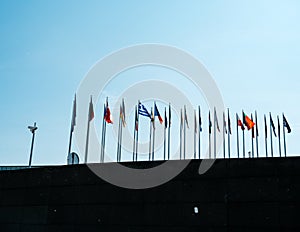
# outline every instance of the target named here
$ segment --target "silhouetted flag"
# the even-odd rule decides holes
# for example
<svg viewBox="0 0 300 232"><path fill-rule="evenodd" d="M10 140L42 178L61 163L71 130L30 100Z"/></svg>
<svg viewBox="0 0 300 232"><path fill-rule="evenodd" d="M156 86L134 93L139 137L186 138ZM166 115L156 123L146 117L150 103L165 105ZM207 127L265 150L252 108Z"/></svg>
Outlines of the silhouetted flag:
<svg viewBox="0 0 300 232"><path fill-rule="evenodd" d="M202 132L202 125L201 112L200 106L198 106L198 113L199 127L200 132Z"/></svg>
<svg viewBox="0 0 300 232"><path fill-rule="evenodd" d="M232 134L231 129L231 122L229 114L229 108L228 110L228 128L229 134Z"/></svg>
<svg viewBox="0 0 300 232"><path fill-rule="evenodd" d="M158 116L160 124L164 123L163 122L163 120L158 110L156 103L154 103L154 116Z"/></svg>
<svg viewBox="0 0 300 232"><path fill-rule="evenodd" d="M211 120L210 111L209 112L209 134L211 134L212 128L212 124Z"/></svg>
<svg viewBox="0 0 300 232"><path fill-rule="evenodd" d="M256 128L255 126L256 130L256 134L257 138L259 135L258 128L257 117L257 113L255 110L255 118L256 126L255 124Z"/></svg>
<svg viewBox="0 0 300 232"><path fill-rule="evenodd" d="M278 136L280 140L280 125L279 116L277 116L278 126Z"/></svg>
<svg viewBox="0 0 300 232"><path fill-rule="evenodd" d="M291 128L287 120L284 115L283 113L283 127L286 127L287 128L287 132L290 133L291 133Z"/></svg>
<svg viewBox="0 0 300 232"><path fill-rule="evenodd" d="M277 137L276 132L275 126L273 120L272 119L271 112L270 114L270 125L272 128L273 132L275 136L276 137Z"/></svg>
<svg viewBox="0 0 300 232"><path fill-rule="evenodd" d="M216 125L218 132L220 132L219 123L218 125L218 120L216 110L214 107L214 121L216 122L213 122L217 124Z"/></svg>
<svg viewBox="0 0 300 232"><path fill-rule="evenodd" d="M245 128L243 124L238 115L237 113L237 122L238 126L240 126L242 130L245 130Z"/></svg>
<svg viewBox="0 0 300 232"><path fill-rule="evenodd" d="M76 94L75 94L73 102L73 109L72 113L71 128L71 132L75 131L74 130L74 128L76 124Z"/></svg>
<svg viewBox="0 0 300 232"><path fill-rule="evenodd" d="M252 138L256 138L255 137L254 125L252 128ZM253 123L253 115L251 113L251 120Z"/></svg>
<svg viewBox="0 0 300 232"><path fill-rule="evenodd" d="M166 107L165 110L165 128L169 127L168 126L168 122L167 118Z"/></svg>
<svg viewBox="0 0 300 232"><path fill-rule="evenodd" d="M243 111L243 122L246 126L248 130L252 129L254 127L255 123L254 124L253 120L251 120Z"/></svg>
<svg viewBox="0 0 300 232"><path fill-rule="evenodd" d="M266 115L264 115L264 119L265 129L265 138L267 138L267 128Z"/></svg>
<svg viewBox="0 0 300 232"><path fill-rule="evenodd" d="M151 120L151 115L150 114L146 108L143 104L139 102L138 110L138 114L142 115L143 116L149 117Z"/></svg>
<svg viewBox="0 0 300 232"><path fill-rule="evenodd" d="M187 128L189 128L188 120L187 115L186 106L184 106L184 120L186 124Z"/></svg>
<svg viewBox="0 0 300 232"><path fill-rule="evenodd" d="M223 111L223 121L225 133L227 134L227 128L226 123L225 114Z"/></svg>

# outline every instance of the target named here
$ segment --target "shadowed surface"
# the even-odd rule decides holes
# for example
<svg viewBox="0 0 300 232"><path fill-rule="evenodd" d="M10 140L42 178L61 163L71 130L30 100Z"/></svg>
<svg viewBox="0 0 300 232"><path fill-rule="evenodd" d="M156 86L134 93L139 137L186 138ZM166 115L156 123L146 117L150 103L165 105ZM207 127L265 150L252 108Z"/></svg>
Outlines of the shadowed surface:
<svg viewBox="0 0 300 232"><path fill-rule="evenodd" d="M140 190L133 190L116 187L102 180L90 171L86 165L40 167L29 169L5 171L0 171L0 223L1 231L122 231L273 231L300 231L300 221L297 217L300 207L300 157L292 158L272 158L217 160L210 170L202 175L197 174L201 160L193 160L183 172L170 182L156 188ZM129 167L138 168L147 168L160 164L160 162L140 162L123 164ZM114 164L97 164L101 166ZM198 213L194 212L197 206Z"/></svg>

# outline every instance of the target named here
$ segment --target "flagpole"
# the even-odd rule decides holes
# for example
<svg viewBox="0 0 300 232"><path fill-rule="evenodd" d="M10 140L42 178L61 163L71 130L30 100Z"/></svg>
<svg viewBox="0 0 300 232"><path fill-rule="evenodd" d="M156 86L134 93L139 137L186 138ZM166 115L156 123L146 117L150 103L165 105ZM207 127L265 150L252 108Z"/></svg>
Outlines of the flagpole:
<svg viewBox="0 0 300 232"><path fill-rule="evenodd" d="M239 119L237 114L236 113L236 117L237 129L237 153L239 159L239 136L238 125L238 121Z"/></svg>
<svg viewBox="0 0 300 232"><path fill-rule="evenodd" d="M29 164L29 168L31 168L32 161L33 151L34 144L35 138L35 132L38 128L36 126L36 122L34 122L34 126L32 127L33 126L28 126L28 130L29 128L32 133L31 149L30 150Z"/></svg>
<svg viewBox="0 0 300 232"><path fill-rule="evenodd" d="M102 161L103 152L104 136L106 135L104 135L105 119L106 107L104 103L103 121L102 124L102 133L101 142L100 157L100 164Z"/></svg>
<svg viewBox="0 0 300 232"><path fill-rule="evenodd" d="M184 130L183 133L184 138L183 149L184 149L183 154L183 158L185 161L186 155L186 121L185 123L186 117L186 106L184 106L184 114L183 129Z"/></svg>
<svg viewBox="0 0 300 232"><path fill-rule="evenodd" d="M280 126L279 117L277 114L278 128L278 138L279 150L279 154L281 158L281 146L280 131Z"/></svg>
<svg viewBox="0 0 300 232"><path fill-rule="evenodd" d="M266 157L268 157L268 153L267 142L267 126L266 119L266 115L264 115L265 130L265 143Z"/></svg>
<svg viewBox="0 0 300 232"><path fill-rule="evenodd" d="M256 130L256 151L257 159L259 156L258 141L258 126L257 117L257 113L255 110L255 116Z"/></svg>
<svg viewBox="0 0 300 232"><path fill-rule="evenodd" d="M254 128L253 126L251 133L252 131L251 137L252 151L252 158L254 158L254 138L255 134L254 133ZM253 116L251 112L251 120L253 123Z"/></svg>
<svg viewBox="0 0 300 232"><path fill-rule="evenodd" d="M181 108L181 112L180 127L180 161L182 158L182 153L183 149L182 142L183 144L182 137L182 130L183 122L182 117L183 119L182 110Z"/></svg>
<svg viewBox="0 0 300 232"><path fill-rule="evenodd" d="M211 159L211 126L212 126L211 122L211 118L210 111L209 112L209 137L208 135L209 139L209 159Z"/></svg>
<svg viewBox="0 0 300 232"><path fill-rule="evenodd" d="M153 119L151 118L150 122L150 128L149 132L150 130L149 139L149 161L151 161L151 157L152 151L151 153L152 139L152 125L153 127L152 122L151 120ZM152 108L151 109L151 116L152 118Z"/></svg>
<svg viewBox="0 0 300 232"><path fill-rule="evenodd" d="M242 130L243 145L243 158L245 158L245 131L244 133L245 130L246 129ZM244 123L244 112L242 111L243 122L241 123Z"/></svg>
<svg viewBox="0 0 300 232"><path fill-rule="evenodd" d="M198 116L199 122L198 120L199 125L198 132L199 133L198 136L198 157L200 160L201 156L201 127L202 127L201 123L202 125L201 120L201 110L199 105L198 107Z"/></svg>
<svg viewBox="0 0 300 232"><path fill-rule="evenodd" d="M155 111L154 113L155 109L155 103L154 101L154 105L153 118L153 134L152 149L152 161L154 161L154 155L155 141Z"/></svg>
<svg viewBox="0 0 300 232"><path fill-rule="evenodd" d="M170 134L171 120L171 105L169 102L169 120L168 125L169 123L168 128L168 161L170 158L170 138L171 138Z"/></svg>
<svg viewBox="0 0 300 232"><path fill-rule="evenodd" d="M70 134L69 140L68 155L72 152L71 151L72 137L73 133L75 124L76 110L76 94L75 94L73 102L73 106L72 115L71 123Z"/></svg>
<svg viewBox="0 0 300 232"><path fill-rule="evenodd" d="M166 126L165 126L164 127L164 160L166 160ZM166 121L166 106L165 108L165 119ZM165 121L165 124L166 125L167 122Z"/></svg>
<svg viewBox="0 0 300 232"><path fill-rule="evenodd" d="M138 153L138 140L139 130L137 130L136 133L136 145L135 149L136 148L135 154L136 158L135 156L135 161L137 161ZM137 112L137 120L139 126L139 112Z"/></svg>
<svg viewBox="0 0 300 232"><path fill-rule="evenodd" d="M89 138L89 134L90 120L89 121L90 117L90 113L89 113L87 125L87 130L86 141L85 154L85 158L84 163L87 163L88 153L88 148Z"/></svg>
<svg viewBox="0 0 300 232"><path fill-rule="evenodd" d="M231 129L230 120L229 116L230 118L229 113L229 108L227 109L228 111L228 116L227 120L228 124L228 157L230 160L230 137Z"/></svg>
<svg viewBox="0 0 300 232"><path fill-rule="evenodd" d="M216 159L216 109L214 106L214 159Z"/></svg>
<svg viewBox="0 0 300 232"><path fill-rule="evenodd" d="M136 143L136 134L137 120L137 106L135 106L135 111L134 126L134 132L133 147L133 156L132 160L134 161L135 155L135 151L136 151L135 147Z"/></svg>
<svg viewBox="0 0 300 232"><path fill-rule="evenodd" d="M121 115L119 118L118 132L118 136L117 149L117 162L119 162L119 158L120 154L119 155L120 151L120 143L121 137L120 139L121 133ZM120 107L120 115L121 113L121 105Z"/></svg>
<svg viewBox="0 0 300 232"><path fill-rule="evenodd" d="M225 148L226 150L225 144L226 140L225 142L225 115L223 111L223 156L225 160Z"/></svg>
<svg viewBox="0 0 300 232"><path fill-rule="evenodd" d="M284 127L285 127L283 123L283 133L284 145L284 150L285 158L287 156L286 153L286 143L285 132L285 128ZM283 116L284 118L284 114L282 114ZM284 120L284 119L283 118L283 120Z"/></svg>
<svg viewBox="0 0 300 232"><path fill-rule="evenodd" d="M270 141L271 145L270 143L271 147L271 155L273 158L273 141L272 136L273 138L272 133L272 128L270 125ZM271 121L271 113L269 113L270 117L270 123ZM271 123L270 124L271 126Z"/></svg>

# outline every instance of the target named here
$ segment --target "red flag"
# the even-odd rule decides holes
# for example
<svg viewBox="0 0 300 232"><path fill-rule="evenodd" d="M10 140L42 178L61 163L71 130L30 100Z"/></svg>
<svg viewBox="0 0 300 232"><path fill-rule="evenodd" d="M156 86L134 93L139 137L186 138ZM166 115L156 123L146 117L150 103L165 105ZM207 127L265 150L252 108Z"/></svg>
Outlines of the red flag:
<svg viewBox="0 0 300 232"><path fill-rule="evenodd" d="M111 113L108 105L108 100L106 103L105 115L104 118L107 123L111 123L112 125L113 122L111 117Z"/></svg>
<svg viewBox="0 0 300 232"><path fill-rule="evenodd" d="M246 126L248 130L252 129L254 127L255 123L254 124L253 120L251 120L243 111L243 122Z"/></svg>

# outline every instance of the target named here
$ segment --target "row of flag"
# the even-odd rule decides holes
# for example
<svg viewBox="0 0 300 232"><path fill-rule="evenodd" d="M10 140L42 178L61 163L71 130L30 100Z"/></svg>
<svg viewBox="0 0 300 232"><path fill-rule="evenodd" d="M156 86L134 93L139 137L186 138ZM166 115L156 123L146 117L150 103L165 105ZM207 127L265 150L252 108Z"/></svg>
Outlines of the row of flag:
<svg viewBox="0 0 300 232"><path fill-rule="evenodd" d="M164 126L164 159L170 159L170 144L171 136L170 132L171 124L171 106L169 103L168 111L166 106L164 110L164 119L162 116L155 102L149 111L146 106L139 101L136 107L135 106L134 123L133 161L138 161L139 115L150 119L149 147L149 161L154 160L155 124L155 118L157 117L160 124ZM254 150L253 139L256 138L257 156L259 156L258 151L258 145L257 138L259 135L257 121L257 114L255 111L255 120L252 114L249 116L242 111L242 120L236 112L237 140L237 152L239 158L239 128L243 134L243 155L245 158L245 137L244 132L245 130L252 131L252 156L254 156ZM186 107L185 105L180 112L180 159L185 159L186 137L186 129L190 128ZM221 133L221 131L216 109L214 107L213 118L212 122L211 112L208 113L208 126L209 148L209 155L211 159L211 136L213 130L214 132L214 156L216 156L216 132ZM202 121L200 105L198 108L198 114L194 109L194 159L197 155L197 133L198 135L198 158L201 158L200 147L201 143ZM100 162L104 162L105 145L106 135L106 124L113 124L112 114L111 113L107 98L104 106ZM117 152L117 162L121 162L122 142L122 131L126 124L126 112L124 99L121 100L120 107ZM225 112L223 112L223 145L224 159L225 157L225 136L227 133L228 147L228 156L230 159L230 135L232 134L232 130L229 109L227 111L227 121ZM85 158L85 163L87 162L88 156L89 131L90 123L95 117L92 98L91 96L89 106L86 141ZM271 113L269 114L270 120L271 154L273 157L273 149L272 134L280 139L280 123L279 116L277 116L278 124L276 134L276 128ZM72 136L76 122L76 94L73 103L73 108L71 121L71 125L69 147L69 154L71 151ZM291 128L284 114L282 115L283 123L284 151L286 156L285 127L288 133L291 133ZM268 157L267 143L268 133L266 115L264 115L266 153ZM281 156L281 148L279 146L280 152Z"/></svg>

